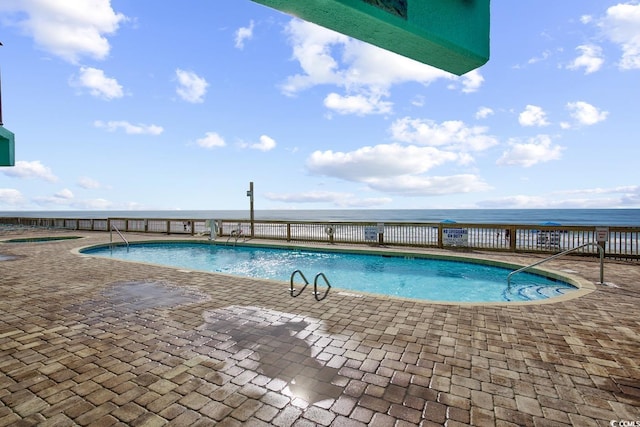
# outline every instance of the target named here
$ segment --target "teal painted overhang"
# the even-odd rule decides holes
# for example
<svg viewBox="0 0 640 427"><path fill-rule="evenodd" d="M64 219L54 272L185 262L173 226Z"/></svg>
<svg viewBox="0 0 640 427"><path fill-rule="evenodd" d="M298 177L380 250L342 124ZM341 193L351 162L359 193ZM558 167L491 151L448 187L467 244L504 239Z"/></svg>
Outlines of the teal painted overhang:
<svg viewBox="0 0 640 427"><path fill-rule="evenodd" d="M486 63L489 59L490 43L490 0L252 0L289 14L385 49L458 75L464 74Z"/></svg>
<svg viewBox="0 0 640 427"><path fill-rule="evenodd" d="M0 166L15 166L15 137L13 133L2 126L0 126Z"/></svg>

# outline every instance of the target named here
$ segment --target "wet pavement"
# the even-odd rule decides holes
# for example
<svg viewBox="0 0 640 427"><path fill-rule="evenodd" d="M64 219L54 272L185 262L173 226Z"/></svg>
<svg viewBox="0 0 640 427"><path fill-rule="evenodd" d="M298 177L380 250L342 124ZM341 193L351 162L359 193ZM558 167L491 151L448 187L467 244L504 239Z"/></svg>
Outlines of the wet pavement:
<svg viewBox="0 0 640 427"><path fill-rule="evenodd" d="M605 285L596 285L596 290L578 298L552 303L525 305L475 305L443 304L358 294L334 289L319 303L309 291L293 299L289 294L289 284L220 275L79 255L71 249L109 241L109 234L97 232L4 230L0 239L42 236L83 236L75 240L0 244L0 426L165 426L269 426L383 426L438 425L609 426L611 421L640 421L640 264L610 261L605 262ZM600 279L598 259L569 256L549 262L549 267L595 283ZM526 265L541 259L538 255L477 253L481 257ZM158 239L162 236L126 235L129 240Z"/></svg>

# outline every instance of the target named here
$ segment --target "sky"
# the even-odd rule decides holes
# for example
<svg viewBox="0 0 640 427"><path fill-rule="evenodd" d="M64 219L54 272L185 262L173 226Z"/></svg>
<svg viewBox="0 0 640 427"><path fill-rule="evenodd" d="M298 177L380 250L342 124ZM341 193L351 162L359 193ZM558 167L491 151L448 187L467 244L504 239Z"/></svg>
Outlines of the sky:
<svg viewBox="0 0 640 427"><path fill-rule="evenodd" d="M639 133L640 107L640 1L609 0L492 0L491 5L491 53L488 63L460 77L282 13L249 0L220 1L200 0L1 0L0 7L0 60L3 126L16 134L15 167L0 167L0 211L67 210L218 210L247 208L249 183L254 182L254 209L365 209L640 208Z"/></svg>

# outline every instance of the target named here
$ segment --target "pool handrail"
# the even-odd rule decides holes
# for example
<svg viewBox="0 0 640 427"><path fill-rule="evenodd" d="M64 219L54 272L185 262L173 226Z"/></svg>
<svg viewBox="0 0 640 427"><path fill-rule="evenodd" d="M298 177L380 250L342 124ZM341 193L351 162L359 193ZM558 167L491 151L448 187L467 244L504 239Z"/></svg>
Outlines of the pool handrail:
<svg viewBox="0 0 640 427"><path fill-rule="evenodd" d="M292 297L296 297L300 295L308 285L309 283L302 271L298 269L291 274L290 279L290 294ZM299 292L295 293L294 284L293 280L296 274L299 274L303 280L305 284L304 285L300 290Z"/></svg>
<svg viewBox="0 0 640 427"><path fill-rule="evenodd" d="M331 288L331 285L328 280L325 274L321 272L317 273L314 279L314 296L317 301L321 301L326 298ZM324 280L327 286L327 288L324 294L321 298L318 297L319 293L317 290L317 286L318 278L320 278L321 276L323 280Z"/></svg>
<svg viewBox="0 0 640 427"><path fill-rule="evenodd" d="M110 245L114 244L113 243L113 240L112 231L114 231L114 229L124 242L126 245L128 251L129 249L129 243L127 240L118 229L115 225L112 224L111 226L110 233Z"/></svg>
<svg viewBox="0 0 640 427"><path fill-rule="evenodd" d="M303 272L299 268L291 274L290 279L290 288L289 292L292 297L296 297L300 295L306 288L310 284ZM316 274L314 281L314 289L313 293L316 301L321 301L326 298L331 288L331 285L325 274L321 272ZM304 282L304 285L296 294L294 286L294 279L296 275L300 275L300 276ZM318 285L318 281L319 277L323 279L325 283L327 288L322 297L319 297L320 294L317 289Z"/></svg>
<svg viewBox="0 0 640 427"><path fill-rule="evenodd" d="M553 255L535 263L531 264L509 273L507 277L507 290L510 290L511 284L511 277L516 274L536 266L582 248L588 246L597 246L599 251L600 259L600 284L604 284L604 250L600 244L594 242L590 242L584 244L562 252Z"/></svg>

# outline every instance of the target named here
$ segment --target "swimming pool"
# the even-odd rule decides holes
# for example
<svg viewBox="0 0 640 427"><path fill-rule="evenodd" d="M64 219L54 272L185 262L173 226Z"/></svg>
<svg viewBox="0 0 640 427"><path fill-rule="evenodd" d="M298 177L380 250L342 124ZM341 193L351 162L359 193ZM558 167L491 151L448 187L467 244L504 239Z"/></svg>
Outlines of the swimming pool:
<svg viewBox="0 0 640 427"><path fill-rule="evenodd" d="M130 244L129 248L123 245L93 247L81 250L83 254L240 276L275 280L289 282L294 270L301 270L307 278L312 278L318 273L323 273L332 287L352 291L445 302L485 302L530 301L561 296L578 289L568 283L540 275L525 272L514 275L509 289L507 285L507 275L514 269L468 261L426 258L411 255L395 256L386 254L360 253L250 246L228 246L205 243L163 242Z"/></svg>

